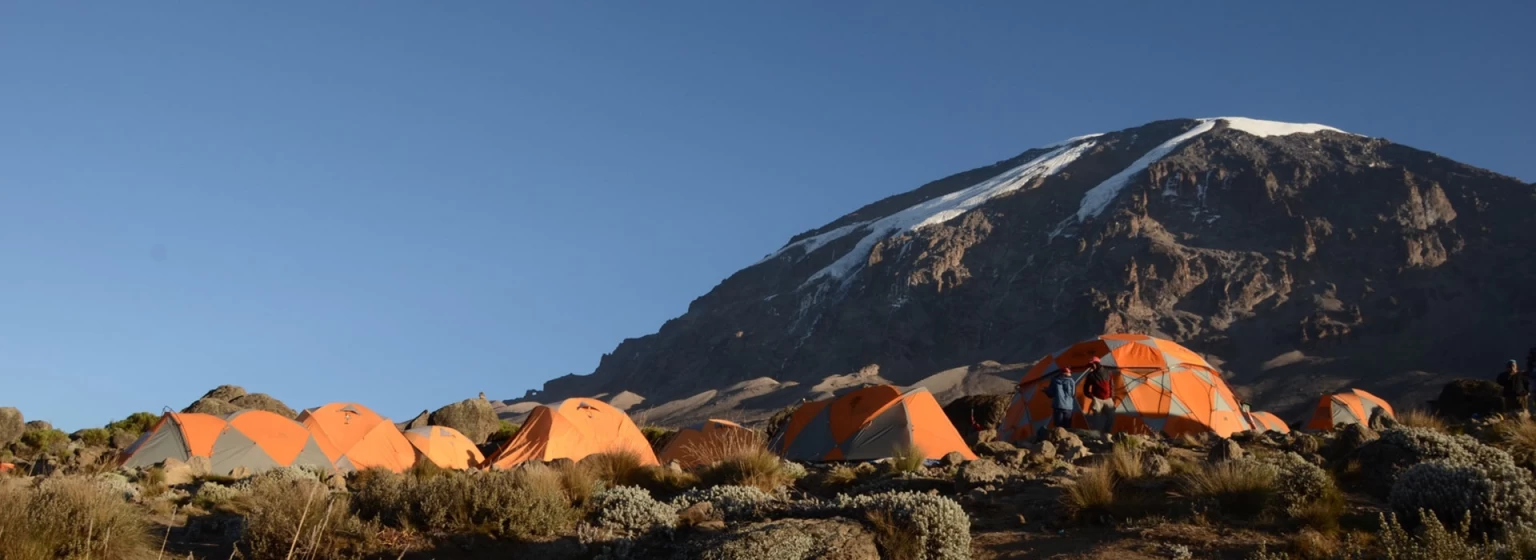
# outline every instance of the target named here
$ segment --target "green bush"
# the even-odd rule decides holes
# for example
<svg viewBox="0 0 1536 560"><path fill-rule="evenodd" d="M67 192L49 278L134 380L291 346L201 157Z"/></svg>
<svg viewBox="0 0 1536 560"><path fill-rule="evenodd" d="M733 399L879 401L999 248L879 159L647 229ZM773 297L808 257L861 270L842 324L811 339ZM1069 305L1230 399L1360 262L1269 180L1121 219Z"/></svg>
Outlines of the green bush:
<svg viewBox="0 0 1536 560"><path fill-rule="evenodd" d="M300 477L259 476L252 478L246 499L250 502L241 539L251 560L274 560L296 558L363 558L378 554L385 548L379 536L379 524L365 522L354 515L348 496L343 493L334 493L321 482Z"/></svg>
<svg viewBox="0 0 1536 560"><path fill-rule="evenodd" d="M499 428L487 438L487 443L499 446L514 438L521 429L521 425L512 423L505 420L499 420Z"/></svg>
<svg viewBox="0 0 1536 560"><path fill-rule="evenodd" d="M159 420L160 416L147 412L136 412L121 420L108 423L104 428L109 432L116 430L135 435L136 436L150 430Z"/></svg>
<svg viewBox="0 0 1536 560"><path fill-rule="evenodd" d="M552 536L568 528L578 517L567 494L561 472L542 465L528 465L515 470L472 473L451 471L427 478L417 478L373 469L355 475L350 483L353 488L357 512L363 519L374 520L391 527L432 529L455 533L470 533L528 539Z"/></svg>
<svg viewBox="0 0 1536 560"><path fill-rule="evenodd" d="M957 502L947 497L915 492L891 492L881 494L854 496L839 495L834 502L836 508L849 517L868 519L870 515L879 516L884 523L891 524L900 529L892 533L905 541L881 543L889 555L893 551L921 551L922 555L914 557L932 560L957 560L971 558L970 518Z"/></svg>
<svg viewBox="0 0 1536 560"><path fill-rule="evenodd" d="M109 430L102 428L87 428L79 431L75 434L83 445L91 447L105 447L111 444L111 434Z"/></svg>
<svg viewBox="0 0 1536 560"><path fill-rule="evenodd" d="M69 440L68 435L59 430L51 428L29 428L22 435L19 441L24 447L34 453L56 453L62 450Z"/></svg>

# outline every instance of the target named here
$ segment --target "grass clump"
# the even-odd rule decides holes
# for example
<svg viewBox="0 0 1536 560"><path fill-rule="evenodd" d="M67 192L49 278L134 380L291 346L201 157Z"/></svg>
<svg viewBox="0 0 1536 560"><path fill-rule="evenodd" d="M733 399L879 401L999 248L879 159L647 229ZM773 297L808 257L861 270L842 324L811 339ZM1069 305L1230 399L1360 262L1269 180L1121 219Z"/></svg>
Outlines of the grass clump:
<svg viewBox="0 0 1536 560"><path fill-rule="evenodd" d="M747 430L733 430L723 432L683 445L681 449L682 462L687 465L707 466L726 459L757 451L766 447L766 440L759 432Z"/></svg>
<svg viewBox="0 0 1536 560"><path fill-rule="evenodd" d="M1509 453L1516 463L1528 470L1536 471L1536 422L1528 418L1507 417L1493 425L1491 432L1491 441L1498 447Z"/></svg>
<svg viewBox="0 0 1536 560"><path fill-rule="evenodd" d="M580 461L581 466L589 470L594 477L610 486L633 486L637 484L642 466L642 460L638 453L627 449L590 455Z"/></svg>
<svg viewBox="0 0 1536 560"><path fill-rule="evenodd" d="M657 466L647 466L639 469L635 474L634 479L635 485L646 489L654 494L661 495L675 495L699 485L700 480L698 476L683 470L675 470L667 467Z"/></svg>
<svg viewBox="0 0 1536 560"><path fill-rule="evenodd" d="M749 450L730 456L699 469L698 474L702 483L709 486L730 485L751 486L770 493L792 482L794 478L790 470L784 466L784 461L765 447L760 445Z"/></svg>
<svg viewBox="0 0 1536 560"><path fill-rule="evenodd" d="M45 479L34 485L0 479L0 550L0 557L9 560L52 560L58 558L94 557L133 560L153 557L148 525L141 512L123 499L122 494L86 477L65 476Z"/></svg>
<svg viewBox="0 0 1536 560"><path fill-rule="evenodd" d="M1405 411L1399 412L1395 418L1399 424L1408 427L1428 429L1441 432L1448 432L1448 424L1444 419L1433 413L1419 408L1415 408Z"/></svg>
<svg viewBox="0 0 1536 560"><path fill-rule="evenodd" d="M1080 518L1098 517L1105 515L1113 515L1115 508L1116 488L1116 476L1111 468L1101 467L1086 470L1064 489L1063 498L1070 511Z"/></svg>
<svg viewBox="0 0 1536 560"><path fill-rule="evenodd" d="M893 451L892 459L888 465L890 471L896 473L914 473L923 469L926 458L926 454L922 448L914 444L900 446Z"/></svg>
<svg viewBox="0 0 1536 560"><path fill-rule="evenodd" d="M1254 518L1265 512L1271 505L1277 494L1278 468L1255 461L1249 460L1234 460L1205 465L1201 468L1180 477L1180 486L1187 496L1206 505L1215 507L1224 515L1242 518Z"/></svg>

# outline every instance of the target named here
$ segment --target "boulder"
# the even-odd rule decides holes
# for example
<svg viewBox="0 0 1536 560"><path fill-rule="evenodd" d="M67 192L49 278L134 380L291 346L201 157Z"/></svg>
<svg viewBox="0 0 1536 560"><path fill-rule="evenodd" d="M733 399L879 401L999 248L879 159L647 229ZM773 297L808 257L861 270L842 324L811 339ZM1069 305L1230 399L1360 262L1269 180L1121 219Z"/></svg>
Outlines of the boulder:
<svg viewBox="0 0 1536 560"><path fill-rule="evenodd" d="M1368 421L1369 427L1373 430L1379 431L1394 428L1399 426L1399 422L1384 409L1378 408L1373 411L1371 416Z"/></svg>
<svg viewBox="0 0 1536 560"><path fill-rule="evenodd" d="M1364 445L1381 437L1377 432L1366 426L1357 423L1346 425L1338 429L1337 434L1330 448L1329 456L1341 457L1350 453Z"/></svg>
<svg viewBox="0 0 1536 560"><path fill-rule="evenodd" d="M1049 441L1041 440L1030 445L1029 449L1031 453L1037 456L1044 461L1049 461L1057 458L1058 450L1056 445Z"/></svg>
<svg viewBox="0 0 1536 560"><path fill-rule="evenodd" d="M1223 438L1217 441L1208 451L1208 459L1213 462L1242 459L1244 452L1240 444L1230 439Z"/></svg>
<svg viewBox="0 0 1536 560"><path fill-rule="evenodd" d="M40 420L36 420L34 421L26 422L24 427L28 430L52 430L55 428L48 422Z"/></svg>
<svg viewBox="0 0 1536 560"><path fill-rule="evenodd" d="M432 413L429 419L431 425L446 426L456 429L477 445L485 443L491 434L495 433L500 428L500 422L488 400L479 399L467 399L463 401L445 406Z"/></svg>
<svg viewBox="0 0 1536 560"><path fill-rule="evenodd" d="M1141 464L1144 473L1149 476L1165 476L1171 474L1172 470L1171 465L1165 457L1153 454L1143 454Z"/></svg>
<svg viewBox="0 0 1536 560"><path fill-rule="evenodd" d="M997 440L997 431L993 429L985 429L976 433L975 438L976 443L984 443Z"/></svg>
<svg viewBox="0 0 1536 560"><path fill-rule="evenodd" d="M994 394L972 395L961 397L944 406L943 410L946 416L962 435L967 438L975 438L981 431L988 431L1001 422L1013 395L1005 393L1003 394Z"/></svg>
<svg viewBox="0 0 1536 560"><path fill-rule="evenodd" d="M430 425L430 412L424 409L422 412L410 420L396 424L397 428L403 432L408 430L425 427Z"/></svg>
<svg viewBox="0 0 1536 560"><path fill-rule="evenodd" d="M183 413L200 413L223 417L240 411L241 409L226 401L210 398L203 398L196 401L181 411Z"/></svg>
<svg viewBox="0 0 1536 560"><path fill-rule="evenodd" d="M976 445L974 450L978 455L990 457L998 457L1009 454L1017 449L1014 445L1003 441L990 441Z"/></svg>
<svg viewBox="0 0 1536 560"><path fill-rule="evenodd" d="M1437 399L1430 401L1431 408L1442 417L1466 420L1475 417L1486 417L1503 411L1504 403L1500 386L1492 380L1474 379L1457 379L1444 386Z"/></svg>
<svg viewBox="0 0 1536 560"><path fill-rule="evenodd" d="M1092 456L1093 454L1084 444L1068 445L1060 454L1061 459L1069 463L1075 463Z"/></svg>
<svg viewBox="0 0 1536 560"><path fill-rule="evenodd" d="M1054 443L1059 447L1063 448L1075 446L1082 447L1084 444L1081 438L1077 435L1063 428L1057 427L1047 433L1046 440Z"/></svg>
<svg viewBox="0 0 1536 560"><path fill-rule="evenodd" d="M957 451L952 451L941 458L939 462L940 466L957 466L963 464L965 460L964 456Z"/></svg>
<svg viewBox="0 0 1536 560"><path fill-rule="evenodd" d="M290 419L296 419L297 413L280 401L268 395L261 393L254 393L241 396L228 401L232 405L244 410L261 410L278 414Z"/></svg>
<svg viewBox="0 0 1536 560"><path fill-rule="evenodd" d="M694 504L678 512L678 521L681 526L698 526L713 521L722 521L723 519L720 513L716 510L711 502L703 501Z"/></svg>
<svg viewBox="0 0 1536 560"><path fill-rule="evenodd" d="M126 449L138 440L140 434L135 434L118 429L111 430L110 441L110 446L114 449Z"/></svg>
<svg viewBox="0 0 1536 560"><path fill-rule="evenodd" d="M981 458L966 463L960 467L956 476L957 485L962 491L968 489L1000 482L1008 476L1007 471L991 459Z"/></svg>
<svg viewBox="0 0 1536 560"><path fill-rule="evenodd" d="M18 409L10 407L0 407L0 449L18 440L25 431L27 426L21 413Z"/></svg>
<svg viewBox="0 0 1536 560"><path fill-rule="evenodd" d="M761 560L773 558L812 558L834 560L879 560L880 556L872 533L861 523L843 518L825 519L784 519L746 525L705 538L690 539L688 557L704 560Z"/></svg>
<svg viewBox="0 0 1536 560"><path fill-rule="evenodd" d="M241 387L233 385L222 385L204 394L202 398L207 399L215 399L230 402L237 398L242 397L247 395L246 390Z"/></svg>
<svg viewBox="0 0 1536 560"><path fill-rule="evenodd" d="M1029 463L1030 451L1023 449L1016 449L1011 452L997 457L998 461L1011 467L1020 468L1025 466Z"/></svg>

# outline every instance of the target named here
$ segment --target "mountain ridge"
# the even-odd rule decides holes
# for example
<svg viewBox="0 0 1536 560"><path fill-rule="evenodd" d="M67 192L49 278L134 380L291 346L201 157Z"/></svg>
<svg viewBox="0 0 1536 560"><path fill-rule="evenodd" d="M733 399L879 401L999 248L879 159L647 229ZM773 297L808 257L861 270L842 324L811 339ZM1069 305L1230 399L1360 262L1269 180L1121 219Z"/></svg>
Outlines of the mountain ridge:
<svg viewBox="0 0 1536 560"><path fill-rule="evenodd" d="M1536 302L1517 289L1519 275L1530 272L1532 234L1514 224L1534 210L1532 185L1418 150L1320 125L1222 117L1158 121L1114 132L1076 137L881 199L792 238L781 248L726 278L650 335L624 340L590 375L556 377L522 401L634 390L656 405L763 376L783 382L808 382L878 364L893 382L911 382L932 373L983 361L1026 362L1071 341L1118 329L1174 338L1235 368L1229 373L1246 397L1286 407L1306 399L1280 395L1267 375L1283 375L1308 391L1355 380L1389 395L1422 398L1423 386L1450 375L1445 359L1420 364L1383 348L1423 346L1438 339L1416 322L1432 317L1454 332L1443 336L1449 346L1489 351L1516 343L1514 336L1477 334L1531 328ZM1502 296L1515 309L1503 322L1476 315ZM1517 265L1494 275L1467 273L1503 260ZM1372 355L1386 357L1380 367L1349 365ZM1293 351L1309 358L1263 369ZM1458 300L1468 314L1446 311L1447 301ZM1496 283L1495 292L1479 295L1476 284Z"/></svg>

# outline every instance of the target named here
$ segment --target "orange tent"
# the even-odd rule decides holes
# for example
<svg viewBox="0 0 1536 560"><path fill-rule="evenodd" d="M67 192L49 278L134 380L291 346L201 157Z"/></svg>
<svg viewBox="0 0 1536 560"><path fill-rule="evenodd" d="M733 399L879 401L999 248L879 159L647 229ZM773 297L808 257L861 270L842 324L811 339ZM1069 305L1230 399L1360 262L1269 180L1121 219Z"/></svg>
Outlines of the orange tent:
<svg viewBox="0 0 1536 560"><path fill-rule="evenodd" d="M920 387L903 393L895 386L879 385L858 390L836 398L808 403L797 409L769 446L788 459L809 461L872 460L890 457L898 450L907 446L920 447L926 459L936 459L956 451L968 460L976 458L929 391Z"/></svg>
<svg viewBox="0 0 1536 560"><path fill-rule="evenodd" d="M1375 395L1359 389L1352 389L1338 393L1322 396L1313 415L1304 428L1311 430L1329 430L1341 425L1354 424L1368 424L1371 417L1378 409L1395 419L1395 414L1390 404Z"/></svg>
<svg viewBox="0 0 1536 560"><path fill-rule="evenodd" d="M461 470L479 466L484 462L484 456L471 440L455 429L443 426L425 426L405 431L404 436L416 450L419 459L424 458L440 467Z"/></svg>
<svg viewBox="0 0 1536 560"><path fill-rule="evenodd" d="M1240 403L1214 367L1195 353L1173 342L1142 335L1112 334L1072 345L1044 357L1028 370L1016 389L1013 400L999 428L999 437L1006 441L1018 442L1030 439L1037 431L1050 426L1052 407L1046 388L1056 370L1067 367L1085 368L1093 357L1098 357L1114 378L1115 421L1111 428L1113 432L1145 433L1160 432L1172 436L1208 432L1225 437L1251 428L1240 411ZM1072 423L1074 428L1088 428L1084 415L1089 409L1090 401L1080 391L1087 376L1077 376L1079 402Z"/></svg>
<svg viewBox="0 0 1536 560"><path fill-rule="evenodd" d="M380 467L396 472L402 472L415 464L415 450L393 423L364 406L356 403L331 403L320 407L306 410L297 419L314 434L324 452L343 471L363 470L372 467Z"/></svg>
<svg viewBox="0 0 1536 560"><path fill-rule="evenodd" d="M1274 431L1282 433L1289 433L1291 430L1289 426L1277 416L1272 413L1263 411L1257 411L1249 414L1249 422L1255 431Z"/></svg>
<svg viewBox="0 0 1536 560"><path fill-rule="evenodd" d="M274 413L248 409L223 418L211 415L195 413L166 413L153 428L122 453L120 465L125 468L150 467L172 458L183 461L201 457L210 460L212 474L229 475L242 471L253 474L273 468L301 465L335 468L309 431L294 421Z"/></svg>
<svg viewBox="0 0 1536 560"><path fill-rule="evenodd" d="M647 439L625 413L604 402L586 398L572 398L549 405L537 406L528 416L518 433L491 456L490 463L497 468L509 468L529 460L548 461L564 457L578 462L589 455L627 450L637 454L645 466L659 464Z"/></svg>
<svg viewBox="0 0 1536 560"><path fill-rule="evenodd" d="M691 467L701 464L705 458L711 454L711 450L724 450L747 444L760 442L757 432L730 421L717 419L711 419L702 423L680 429L672 438L659 454L659 461L666 464L676 460L682 467Z"/></svg>

